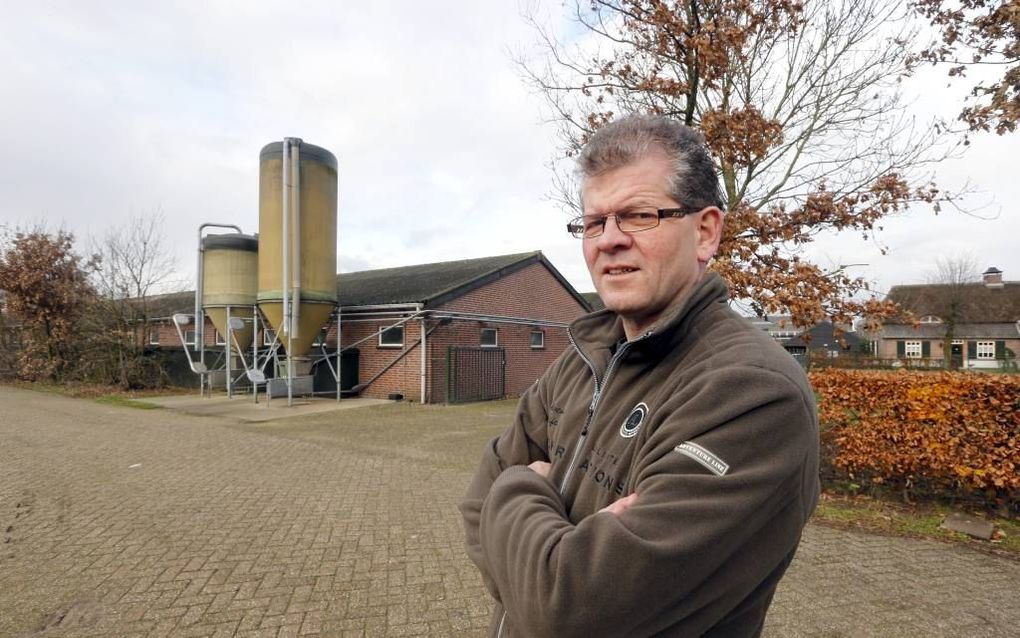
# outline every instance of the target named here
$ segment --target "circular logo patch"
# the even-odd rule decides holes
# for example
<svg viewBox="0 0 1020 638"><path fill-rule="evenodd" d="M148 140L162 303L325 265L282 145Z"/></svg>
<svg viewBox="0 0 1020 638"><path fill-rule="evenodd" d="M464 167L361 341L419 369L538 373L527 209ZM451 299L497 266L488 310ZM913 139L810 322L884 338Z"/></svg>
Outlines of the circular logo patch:
<svg viewBox="0 0 1020 638"><path fill-rule="evenodd" d="M635 436L646 416L648 411L647 405L642 402L636 405L622 425L620 429L620 435L624 438L631 438Z"/></svg>

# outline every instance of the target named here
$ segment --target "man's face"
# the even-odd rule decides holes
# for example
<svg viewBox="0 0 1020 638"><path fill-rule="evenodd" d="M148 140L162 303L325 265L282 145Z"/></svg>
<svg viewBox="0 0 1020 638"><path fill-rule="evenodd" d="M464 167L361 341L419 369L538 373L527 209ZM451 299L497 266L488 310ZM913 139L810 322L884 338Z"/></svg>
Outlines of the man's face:
<svg viewBox="0 0 1020 638"><path fill-rule="evenodd" d="M595 287L606 306L621 316L628 339L632 339L645 331L670 307L684 299L697 282L718 244L721 227L721 212L713 207L684 217L662 219L656 228L633 233L620 232L613 217L607 218L603 235L583 240L584 257ZM667 194L666 187L672 166L663 154L653 154L636 162L588 179L584 184L582 200L585 215L602 215L630 211L650 211L681 206L687 202L676 202Z"/></svg>

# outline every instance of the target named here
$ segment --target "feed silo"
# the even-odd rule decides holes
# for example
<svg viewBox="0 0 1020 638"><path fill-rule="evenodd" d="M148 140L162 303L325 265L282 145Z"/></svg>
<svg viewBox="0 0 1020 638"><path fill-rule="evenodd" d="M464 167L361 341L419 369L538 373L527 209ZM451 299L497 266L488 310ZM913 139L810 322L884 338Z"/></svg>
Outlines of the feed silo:
<svg viewBox="0 0 1020 638"><path fill-rule="evenodd" d="M258 237L237 233L209 235L202 238L202 307L225 340L228 334L228 317L241 319L245 327L231 331L239 349L244 350L251 346L254 330L253 314L257 296L257 277Z"/></svg>
<svg viewBox="0 0 1020 638"><path fill-rule="evenodd" d="M260 151L259 207L258 306L277 334L290 359L297 358L290 370L291 375L306 375L310 367L309 353L313 342L333 311L337 301L336 271L337 227L337 160L330 151L295 138L285 138L283 142L270 143Z"/></svg>

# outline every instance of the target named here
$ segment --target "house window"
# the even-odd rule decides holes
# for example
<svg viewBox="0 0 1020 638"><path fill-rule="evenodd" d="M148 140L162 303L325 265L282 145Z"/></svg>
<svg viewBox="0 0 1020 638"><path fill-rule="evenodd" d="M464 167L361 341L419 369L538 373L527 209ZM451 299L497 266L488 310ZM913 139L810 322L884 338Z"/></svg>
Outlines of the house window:
<svg viewBox="0 0 1020 638"><path fill-rule="evenodd" d="M939 324L943 322L939 317L932 315L926 315L921 318L920 321L921 324Z"/></svg>
<svg viewBox="0 0 1020 638"><path fill-rule="evenodd" d="M272 346L276 339L276 334L274 330L268 329L263 330L263 345L269 347L267 346Z"/></svg>
<svg viewBox="0 0 1020 638"><path fill-rule="evenodd" d="M185 340L185 345L195 346L196 342L196 334L194 330L188 330L184 332Z"/></svg>
<svg viewBox="0 0 1020 638"><path fill-rule="evenodd" d="M214 330L215 345L222 346L226 345L226 341L224 336L218 330Z"/></svg>
<svg viewBox="0 0 1020 638"><path fill-rule="evenodd" d="M480 346L484 348L493 348L498 346L498 340L497 329L493 328L482 328L480 332Z"/></svg>
<svg viewBox="0 0 1020 638"><path fill-rule="evenodd" d="M905 341L905 357L910 358L922 358L922 348L921 341Z"/></svg>
<svg viewBox="0 0 1020 638"><path fill-rule="evenodd" d="M530 347L533 349L541 349L545 347L544 342L544 332L541 330L532 330L530 334Z"/></svg>
<svg viewBox="0 0 1020 638"><path fill-rule="evenodd" d="M396 326L394 327L386 328L379 333L379 339L378 343L379 347L402 347L404 344L404 326Z"/></svg>
<svg viewBox="0 0 1020 638"><path fill-rule="evenodd" d="M995 359L995 341L978 341L976 353L977 359L982 359L991 360Z"/></svg>
<svg viewBox="0 0 1020 638"><path fill-rule="evenodd" d="M160 331L159 327L155 327L150 330L149 337L149 343L152 345L159 345L160 341Z"/></svg>

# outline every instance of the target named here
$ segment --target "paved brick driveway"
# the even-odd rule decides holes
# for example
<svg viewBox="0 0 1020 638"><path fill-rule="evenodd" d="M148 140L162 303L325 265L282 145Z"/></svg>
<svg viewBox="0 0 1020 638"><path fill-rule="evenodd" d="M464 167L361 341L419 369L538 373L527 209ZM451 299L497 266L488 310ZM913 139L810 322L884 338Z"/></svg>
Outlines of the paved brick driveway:
<svg viewBox="0 0 1020 638"><path fill-rule="evenodd" d="M389 405L252 426L158 410L140 411L0 387L0 636L481 636L489 608L477 576L463 555L456 506L481 442L505 421L508 407L501 404L450 408ZM800 553L778 592L766 634L770 636L966 636L1009 635L1020 627L1020 563L938 543L874 537L809 525Z"/></svg>

